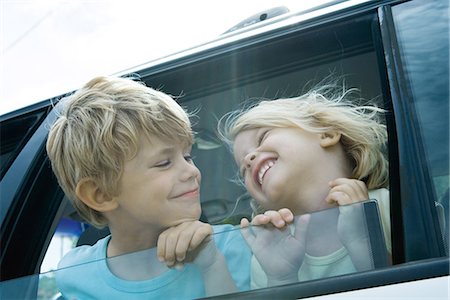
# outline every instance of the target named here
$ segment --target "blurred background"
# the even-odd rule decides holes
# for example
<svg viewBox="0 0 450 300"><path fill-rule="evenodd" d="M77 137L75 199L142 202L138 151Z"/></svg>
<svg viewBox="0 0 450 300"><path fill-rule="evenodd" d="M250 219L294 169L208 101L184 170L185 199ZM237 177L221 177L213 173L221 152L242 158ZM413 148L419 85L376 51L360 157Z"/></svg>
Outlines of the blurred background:
<svg viewBox="0 0 450 300"><path fill-rule="evenodd" d="M111 75L132 67L148 62L215 39L228 30L245 19L264 10L285 5L291 12L302 10L325 3L331 0L244 0L211 1L203 0L184 1L178 0L150 1L134 0L127 1L109 0L0 0L1 35L0 40L1 54L0 69L0 115L39 101L71 91L79 87L92 77L99 75Z"/></svg>

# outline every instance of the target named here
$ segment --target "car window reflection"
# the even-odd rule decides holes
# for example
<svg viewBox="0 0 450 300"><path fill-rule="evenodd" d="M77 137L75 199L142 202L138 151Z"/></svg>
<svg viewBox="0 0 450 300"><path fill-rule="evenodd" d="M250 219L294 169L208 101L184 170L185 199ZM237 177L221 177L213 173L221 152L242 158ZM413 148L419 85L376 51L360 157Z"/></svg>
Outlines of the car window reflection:
<svg viewBox="0 0 450 300"><path fill-rule="evenodd" d="M224 242L224 238L229 239L241 239L246 242L238 249L234 249L233 256L226 257L228 269L241 292L250 290L348 274L385 267L390 264L388 238L386 237L380 205L375 199L367 201L320 211L295 217L293 222L280 229L270 225L241 227L227 225L218 227L212 238L214 242ZM73 298L72 294L65 295L65 291L76 292L76 298L96 298L89 293L97 291L112 298L126 297L128 299L160 296L162 292L166 298L191 299L205 296L204 280L193 261L187 261L175 268L171 268L157 259L157 248L153 248L116 257L92 259L72 265L67 261L59 265L58 270L24 278L2 282L2 290L12 293L21 293L25 290L19 286L29 286L30 281L39 281L38 293L46 298L50 298L60 293L68 299ZM246 251L250 254L237 262L232 260ZM329 223L336 215L341 217L336 224ZM78 246L83 251L88 250L89 245Z"/></svg>

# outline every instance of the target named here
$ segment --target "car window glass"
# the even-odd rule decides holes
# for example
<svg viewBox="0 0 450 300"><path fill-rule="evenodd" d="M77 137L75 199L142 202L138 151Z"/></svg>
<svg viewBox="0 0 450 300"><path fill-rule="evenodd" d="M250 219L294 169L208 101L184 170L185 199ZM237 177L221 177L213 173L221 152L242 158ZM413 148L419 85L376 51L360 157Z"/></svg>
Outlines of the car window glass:
<svg viewBox="0 0 450 300"><path fill-rule="evenodd" d="M418 120L416 131L420 135L424 148L424 152L433 185L438 216L440 222L448 252L449 178L449 55L449 21L448 16L449 2L444 0L437 1L415 1L394 6L392 10L402 59L412 94L412 101Z"/></svg>
<svg viewBox="0 0 450 300"><path fill-rule="evenodd" d="M198 269L210 259L216 260L217 250L224 256L226 264L218 267L216 274L223 274L228 269L234 282L240 291L247 291L261 288L336 276L386 267L389 263L389 247L383 234L385 224L382 215L382 201L373 200L334 208L296 217L288 227L280 230L271 226L252 226L244 228L228 225L216 225L213 241L202 248L201 252L188 262L175 268L170 268L156 258L156 248L104 259L108 237L100 240L95 251L89 252L89 246L79 246L76 262L67 257L61 262L58 269L34 276L1 282L3 293L13 298L21 297L25 291L21 286L29 286L34 280L37 285L38 298L52 299L60 292L67 293L68 298L98 291L109 297L117 296L150 297L164 293L165 297L174 298L182 296L196 298L205 296L203 288L206 283ZM217 284L213 282L209 295L229 293L233 291L222 290L221 283ZM340 223L330 226L330 220L341 216ZM73 226L66 224L66 232L79 230ZM335 240L329 237L338 234L341 239ZM285 278L290 272L293 277ZM76 289L76 294L69 294ZM317 235L319 227L321 234ZM223 279L218 275L217 280Z"/></svg>
<svg viewBox="0 0 450 300"><path fill-rule="evenodd" d="M55 270L60 259L69 251L75 247L80 236L82 232L86 230L90 227L88 224L66 217L62 217L59 222L45 254L44 259L41 265L40 272L42 273L50 271Z"/></svg>
<svg viewBox="0 0 450 300"><path fill-rule="evenodd" d="M64 197L61 201L60 209L57 215L57 222L49 244L40 267L40 273L45 273L57 269L58 263L63 256L72 249L76 247L81 235L86 232L89 233L92 226L83 221L79 216L67 197Z"/></svg>

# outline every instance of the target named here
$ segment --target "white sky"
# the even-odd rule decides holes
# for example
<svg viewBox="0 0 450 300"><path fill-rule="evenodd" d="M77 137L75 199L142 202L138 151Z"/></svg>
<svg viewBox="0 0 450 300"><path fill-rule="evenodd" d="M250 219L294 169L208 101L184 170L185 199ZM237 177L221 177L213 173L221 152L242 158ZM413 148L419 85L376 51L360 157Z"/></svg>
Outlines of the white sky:
<svg viewBox="0 0 450 300"><path fill-rule="evenodd" d="M93 77L99 75L110 75L155 59L160 58L213 39L243 20L266 9L284 5L293 11L319 4L330 0L231 0L224 1L198 0L189 1L175 0L146 1L140 0L121 1L117 0L0 0L1 35L0 40L1 53L0 70L0 115L36 102L76 89Z"/></svg>

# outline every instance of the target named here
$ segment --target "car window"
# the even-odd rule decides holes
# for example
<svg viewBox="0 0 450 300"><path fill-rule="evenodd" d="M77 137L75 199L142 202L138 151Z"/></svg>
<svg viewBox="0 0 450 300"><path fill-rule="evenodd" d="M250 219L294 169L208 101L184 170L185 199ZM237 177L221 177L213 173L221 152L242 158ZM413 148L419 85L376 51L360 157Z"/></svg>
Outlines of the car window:
<svg viewBox="0 0 450 300"><path fill-rule="evenodd" d="M395 171L390 177L392 190L400 189L396 172L401 173L396 152L392 150L401 142L393 132L403 125L394 123L399 112L392 108L388 82L383 57L383 47L390 49L391 44L381 45L378 29L379 19L374 10L363 14L340 17L331 21L319 21L291 27L286 31L257 36L232 44L192 55L164 66L153 66L137 71L143 81L149 86L175 96L182 106L189 111L195 111L197 116L193 122L196 135L192 154L196 164L202 172L201 201L204 220L214 225L238 224L243 217L251 218L250 198L243 187L235 183L236 171L234 159L225 145L218 139L216 129L218 119L229 111L236 109L251 101L296 96L329 76L343 78L347 86L359 88L362 98L389 110L388 117L389 147L391 170ZM407 73L407 84L412 94L405 104L414 108L414 120L411 129L416 134L418 149L423 149L428 177L424 181L431 183L436 216L444 237L448 236L448 225L445 220L448 215L448 184L449 180L448 161L448 55L448 17L438 13L446 8L443 2L425 1L413 1L394 6L392 12L403 64ZM403 246L403 241L395 238L404 234L401 222L392 222L401 219L404 213L415 222L417 210L408 202L407 187L401 187L403 195L391 194L391 203L400 203L407 211L395 211L384 215L387 224L390 219L397 234L391 239L388 231L378 235L377 254L371 257L380 260L380 264L386 266L385 247L390 251L397 245ZM57 255L48 253L48 257L55 257L53 266L41 271L54 270L61 257L70 249L76 247L80 232L65 234L70 245ZM53 239L60 239L63 226L67 219L83 230L89 228L72 212L64 213ZM419 255L406 257L407 262L428 256L406 243L406 248ZM420 27L415 23L422 10L426 11ZM430 52L434 54L428 65L423 64L424 56L428 57ZM417 30L423 31L419 39L416 34ZM108 232L102 232L97 238L103 237ZM411 175L407 172L400 174L405 177ZM425 21L434 18L439 22ZM419 234L415 242L421 242ZM431 22L434 26L424 26ZM440 31L443 26L447 31ZM383 240L380 236L388 237Z"/></svg>
<svg viewBox="0 0 450 300"><path fill-rule="evenodd" d="M422 147L425 165L424 169L428 169L428 174L432 187L433 198L436 203L437 214L443 235L446 248L448 255L449 175L449 70L449 37L448 14L442 12L448 12L449 5L448 1L416 1L395 6L392 10L399 47L407 84L411 94L410 102L412 115L416 122L414 130L417 135L417 140Z"/></svg>
<svg viewBox="0 0 450 300"><path fill-rule="evenodd" d="M4 295L14 299L24 295L24 287L35 281L38 289L38 299L52 299L62 291L68 300L75 296L80 296L80 289L88 294L97 291L112 298L129 295L131 297L154 297L163 293L168 298L177 298L181 297L196 298L205 296L203 286L207 283L198 270L207 259L215 259L218 250L225 258L225 263L216 270L219 274L229 271L234 282L240 292L264 288L271 285L280 285L350 274L358 271L345 262L346 253L351 252L353 261L360 260L365 271L389 267L389 247L383 235L383 216L379 213L381 201L372 200L336 208L333 208L309 214L295 217L288 230L280 230L263 226L253 226L242 228L230 225L214 225L213 243L209 243L195 260L171 269L156 257L156 248L149 249L106 259L106 247L109 237L101 238L96 246L96 250L91 253L87 246L78 246L78 263L71 262L71 256L65 257L60 263L59 267L35 276L2 282L1 287ZM324 239L321 248L331 251L321 266L316 258L304 254L313 240L307 235L301 235L296 231L303 231L304 227L313 224L328 228L333 236L336 229L328 225L330 216L343 213L352 228L352 235L363 237L355 252L351 246L339 245L336 249L328 247L333 243L332 239ZM78 235L79 227L64 218L57 234L63 233L73 235ZM212 281L213 289L209 291L210 295L217 295L237 292L233 290L222 290L221 284ZM290 264L303 264L301 272L296 268L293 278L284 278L290 269ZM340 261L340 267L332 269L327 267L331 260ZM277 274L281 281L271 281L271 274ZM220 275L216 280L225 280ZM97 281L100 276L105 279ZM142 270L137 266L145 266Z"/></svg>
<svg viewBox="0 0 450 300"><path fill-rule="evenodd" d="M57 269L58 263L63 256L72 249L77 246L80 236L82 233L87 231L91 226L82 220L75 211L66 196L61 200L61 208L58 215L59 219L45 254L44 258L40 267L40 273L45 273Z"/></svg>
<svg viewBox="0 0 450 300"><path fill-rule="evenodd" d="M197 111L197 118L193 121L196 134L192 155L196 164L202 172L202 210L206 221L212 224L239 224L242 217L251 218L250 198L243 187L235 183L236 169L233 157L223 142L218 139L216 129L218 119L228 111L238 108L250 99L290 97L297 95L328 77L342 78L346 85L360 89L362 97L371 101L381 107L384 106L379 78L377 56L371 33L374 16L366 15L356 19L339 21L328 25L321 29L295 33L280 40L275 44L271 42L261 42L256 46L245 47L218 58L216 63L206 60L207 64L193 64L188 67L181 67L174 73L149 76L142 75L148 86L157 87L162 86L161 90L173 95L183 95L177 99L188 111ZM53 243L60 245L62 238L57 228ZM48 254L54 263L63 255ZM276 52L283 52L287 55L272 55ZM221 68L221 73L214 72L215 68ZM244 63L252 67L242 69ZM69 212L65 217L74 219ZM76 243L72 239L71 246L75 247ZM362 26L353 26L354 22L358 23ZM42 272L56 267L53 265ZM213 77L206 74L218 74Z"/></svg>
<svg viewBox="0 0 450 300"><path fill-rule="evenodd" d="M317 28L294 31L273 40L260 39L243 43L232 51L227 51L222 54L220 48L216 51L219 55L206 54L202 56L193 58L190 64L183 63L166 71L155 72L152 68L138 72L142 79L149 86L178 97L180 104L188 110L197 112L197 116L193 121L196 136L192 154L195 163L202 173L201 197L204 220L212 224L239 224L242 217L251 218L250 198L243 187L235 183L236 175L236 168L234 160L228 148L217 137L217 122L220 117L252 100L264 98L272 99L298 95L327 78L340 78L347 86L359 89L361 96L380 107L384 107L375 42L372 33L376 15L372 14L365 14L357 17L340 19ZM61 236L56 228L53 244L60 245ZM44 261L59 261L48 257L62 257L48 252ZM41 272L54 268L54 263L45 265ZM66 217L74 219L68 213ZM196 63L199 59L203 63ZM72 240L71 245L76 246Z"/></svg>

